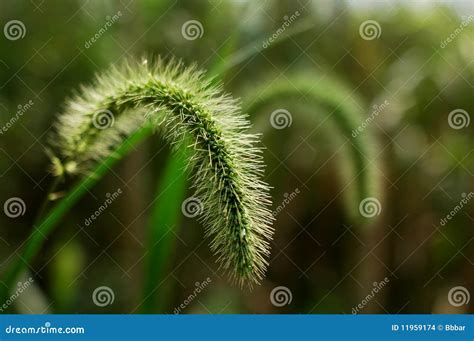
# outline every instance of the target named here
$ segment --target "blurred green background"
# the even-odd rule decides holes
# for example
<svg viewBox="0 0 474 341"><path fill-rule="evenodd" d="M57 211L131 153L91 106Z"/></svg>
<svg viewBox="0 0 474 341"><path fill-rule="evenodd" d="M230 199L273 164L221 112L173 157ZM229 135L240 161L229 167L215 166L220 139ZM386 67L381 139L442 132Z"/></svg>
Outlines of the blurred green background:
<svg viewBox="0 0 474 341"><path fill-rule="evenodd" d="M141 144L91 190L50 235L22 281L32 276L33 284L10 305L10 312L99 313L172 313L183 304L182 313L350 313L361 303L360 313L474 313L474 300L451 304L452 288L463 287L464 298L474 293L474 202L467 202L446 225L440 222L474 190L474 138L472 125L474 70L473 4L469 1L282 1L1 1L0 22L5 31L0 37L0 125L5 126L23 105L29 107L0 137L0 181L2 206L11 197L20 197L26 204L26 213L14 219L0 213L0 277L28 237L36 214L51 182L48 138L65 99L94 78L94 74L126 58L158 55L211 69L224 88L248 107L270 84L291 83L296 74L311 78L315 84L330 78L343 85L345 98L357 100L361 126L373 112L374 105L388 104L366 126L363 134L370 134L371 156L367 154L381 210L366 227L352 216L359 213L349 194L359 177L350 174L347 149L357 137L341 135L327 115L329 109L308 103L305 94L275 101L249 113L254 132L262 132L267 166L265 179L272 187L274 209L295 193L276 217L270 264L266 279L252 290L233 286L218 269L199 221L183 216L180 207L165 207L174 225L155 226L156 238L149 228L155 204L166 197L165 183L156 191L169 160L169 147L156 137ZM124 193L89 227L83 223L110 194L120 188ZM283 129L272 128L271 113L280 107L291 113L291 124ZM96 288L108 286L114 299L103 307L93 299ZM24 36L9 40L5 27L12 19L21 21ZM198 36L188 37L184 25L191 20L197 21ZM272 290L284 286L284 305L273 302ZM375 36L360 30L368 20L375 21ZM387 278L387 284L368 300L374 286ZM449 115L456 110L463 122L456 126ZM150 244L162 253L150 262ZM210 282L196 295L196 284L205 283ZM156 262L162 264L159 273L152 273ZM338 89L327 88L328 96ZM188 189L183 198L193 195Z"/></svg>

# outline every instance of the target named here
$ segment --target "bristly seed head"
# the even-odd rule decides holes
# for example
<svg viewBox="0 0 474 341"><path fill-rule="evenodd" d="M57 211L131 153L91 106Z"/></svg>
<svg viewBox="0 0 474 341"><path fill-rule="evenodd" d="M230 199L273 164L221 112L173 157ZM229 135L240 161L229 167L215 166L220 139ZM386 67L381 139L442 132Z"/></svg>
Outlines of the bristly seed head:
<svg viewBox="0 0 474 341"><path fill-rule="evenodd" d="M258 283L263 277L266 269L269 252L269 241L274 233L271 225L273 218L268 208L271 203L267 184L262 181L263 165L258 136L246 132L250 124L241 112L237 102L204 79L203 73L194 67L184 68L180 62L172 61L166 63L161 60L153 62L127 62L98 77L92 86L82 88L80 93L68 102L64 113L60 116L52 142L57 148L61 165L74 165L74 167L61 166L61 172L82 173L89 171L93 165L107 156L128 136L145 124L153 124L175 150L181 148L190 148L189 166L193 168L193 180L196 196L203 205L202 223L206 226L206 235L212 237L211 249L216 255L222 269L230 273L232 279L240 284ZM59 168L56 161L55 168Z"/></svg>

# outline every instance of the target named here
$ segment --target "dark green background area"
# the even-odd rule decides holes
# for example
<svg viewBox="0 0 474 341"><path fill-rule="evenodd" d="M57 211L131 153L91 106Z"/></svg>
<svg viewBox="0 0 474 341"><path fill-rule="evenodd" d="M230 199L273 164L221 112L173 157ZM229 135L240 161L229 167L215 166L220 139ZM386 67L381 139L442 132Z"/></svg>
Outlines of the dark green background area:
<svg viewBox="0 0 474 341"><path fill-rule="evenodd" d="M350 198L358 176L351 175L346 149L354 143L352 136L343 136L325 116L326 108L309 104L304 94L273 102L249 114L253 132L262 132L266 167L265 180L272 186L273 210L298 188L299 194L278 213L267 278L251 290L233 286L218 268L198 219L186 218L172 199L187 198L194 193L177 182L183 175L179 160L169 161L170 147L157 137L140 144L71 210L44 244L22 281L32 276L34 284L15 300L9 311L21 313L135 313L144 312L171 313L193 294L197 283L212 280L181 312L186 313L349 313L375 288L373 284L388 279L388 283L359 313L474 313L474 301L458 307L449 304L448 293L453 287L462 286L474 295L474 202L469 202L445 226L439 222L462 201L463 195L474 191L474 122L460 129L451 128L448 117L452 110L463 109L473 121L474 48L473 24L474 6L467 1L426 4L421 2L339 1L17 1L0 1L0 128L12 119L21 104L34 103L0 138L0 205L13 196L26 202L26 214L12 220L0 211L0 278L28 236L52 178L47 150L56 114L62 111L64 101L97 73L126 58L158 55L197 64L223 82L224 89L247 104L268 84L290 81L295 74L313 78L315 85L328 77L346 85L351 97L360 98L360 125L372 114L373 106L388 102L388 106L369 123L362 134L371 134L372 164L381 212L366 227L352 216L359 211ZM124 193L90 226L83 226L86 219L119 187ZM292 125L280 130L270 127L271 112L284 107L292 116ZM101 308L92 301L93 291L103 285L114 290L114 303ZM11 20L19 20L25 25L25 36L17 40L7 40L2 28ZM279 308L270 301L272 289L283 285L291 291L292 302ZM203 27L202 38L186 40L181 29L188 20L198 20ZM358 29L368 19L380 24L380 37L365 41ZM268 48L261 47L297 10L300 14ZM120 16L93 44L86 44L118 12ZM68 189L74 182L69 178L63 188Z"/></svg>

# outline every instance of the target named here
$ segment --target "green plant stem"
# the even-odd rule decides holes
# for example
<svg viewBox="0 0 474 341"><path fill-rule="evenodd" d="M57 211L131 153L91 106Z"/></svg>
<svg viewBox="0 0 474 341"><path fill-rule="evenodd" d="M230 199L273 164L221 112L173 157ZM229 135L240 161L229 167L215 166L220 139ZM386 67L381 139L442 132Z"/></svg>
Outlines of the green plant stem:
<svg viewBox="0 0 474 341"><path fill-rule="evenodd" d="M50 203L50 196L57 188L59 184L63 179L63 176L56 176L53 180L43 201L33 224L34 226L38 224L43 218Z"/></svg>
<svg viewBox="0 0 474 341"><path fill-rule="evenodd" d="M4 302L8 298L9 292L18 277L39 250L44 241L61 219L72 206L80 200L87 191L97 183L106 172L124 156L133 149L136 144L145 138L152 134L151 126L147 125L134 133L128 138L108 157L95 168L92 173L79 182L57 205L52 208L50 212L42 223L35 227L28 239L18 258L14 260L8 269L3 280L6 287L2 287L0 293L0 302Z"/></svg>
<svg viewBox="0 0 474 341"><path fill-rule="evenodd" d="M181 207L186 189L186 181L188 177L188 171L186 170L187 160L186 150L181 149L173 157L169 157L165 171L158 184L155 197L156 204L153 208L148 226L148 247L146 261L144 291L143 301L141 305L141 309L143 313L147 313L160 312L166 305L168 295L169 289L164 282L166 278L166 274L173 247L176 241L176 231L180 221L181 215ZM160 300L158 300L158 293L160 293Z"/></svg>

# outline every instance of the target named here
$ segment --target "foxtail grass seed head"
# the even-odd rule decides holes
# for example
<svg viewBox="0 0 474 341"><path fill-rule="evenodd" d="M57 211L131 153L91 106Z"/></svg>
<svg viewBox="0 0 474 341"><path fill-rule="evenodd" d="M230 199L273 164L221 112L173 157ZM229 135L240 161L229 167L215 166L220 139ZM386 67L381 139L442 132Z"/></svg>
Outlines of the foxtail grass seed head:
<svg viewBox="0 0 474 341"><path fill-rule="evenodd" d="M212 238L210 245L222 269L230 274L232 279L240 284L258 283L263 277L266 269L269 252L269 241L274 233L271 225L273 218L268 208L271 204L268 185L261 180L264 168L258 135L248 133L249 122L241 112L238 102L223 92L220 86L213 86L195 66L187 67L176 61L165 62L160 59L152 62L148 60L140 62L129 61L98 76L93 85L81 88L80 92L67 102L65 110L59 117L52 141L57 152L54 163L55 173L83 174L89 171L97 162L110 155L123 140L133 132L151 123L174 149L187 148L191 150L188 164L193 170L192 180L196 198L203 207L199 218L206 227L206 235Z"/></svg>

